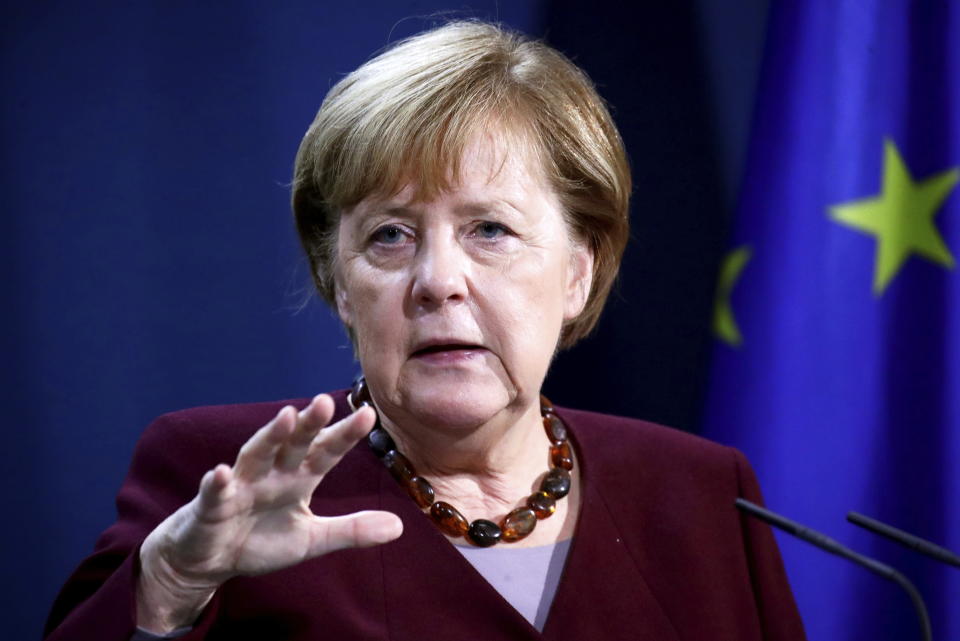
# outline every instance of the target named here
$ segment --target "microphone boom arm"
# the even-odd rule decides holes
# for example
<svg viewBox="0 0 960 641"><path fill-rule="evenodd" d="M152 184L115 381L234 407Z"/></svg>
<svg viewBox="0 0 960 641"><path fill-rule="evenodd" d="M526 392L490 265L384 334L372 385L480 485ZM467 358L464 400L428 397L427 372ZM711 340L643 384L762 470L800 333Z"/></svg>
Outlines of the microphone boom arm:
<svg viewBox="0 0 960 641"><path fill-rule="evenodd" d="M746 513L830 553L849 560L899 585L908 593L920 622L924 641L932 641L930 623L926 607L918 590L906 577L891 567L854 551L825 535L744 499L738 497L735 501L736 507Z"/></svg>
<svg viewBox="0 0 960 641"><path fill-rule="evenodd" d="M960 557L950 550L866 516L857 512L850 512L846 515L848 521L875 533L886 537L900 544L954 567L960 567Z"/></svg>

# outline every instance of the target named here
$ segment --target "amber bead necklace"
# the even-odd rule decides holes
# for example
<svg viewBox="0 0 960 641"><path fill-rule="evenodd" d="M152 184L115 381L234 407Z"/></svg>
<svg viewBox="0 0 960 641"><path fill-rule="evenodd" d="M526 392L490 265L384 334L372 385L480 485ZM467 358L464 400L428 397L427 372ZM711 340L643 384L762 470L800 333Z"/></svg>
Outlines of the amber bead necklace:
<svg viewBox="0 0 960 641"><path fill-rule="evenodd" d="M477 519L470 523L455 507L443 501L435 501L435 492L428 480L418 475L410 461L398 450L392 438L381 425L379 417L367 438L370 448L388 469L391 474L406 490L419 507L429 511L431 518L442 532L452 537L464 537L476 546L489 547L501 541L516 542L528 536L535 528L537 521L550 517L556 511L556 502L570 492L573 458L566 427L555 413L552 405L545 397L540 396L541 414L545 430L551 445L549 450L552 466L541 483L539 491L529 496L525 506L512 510L498 523L484 519ZM354 412L366 404L375 410L365 379L361 377L354 384L347 399Z"/></svg>

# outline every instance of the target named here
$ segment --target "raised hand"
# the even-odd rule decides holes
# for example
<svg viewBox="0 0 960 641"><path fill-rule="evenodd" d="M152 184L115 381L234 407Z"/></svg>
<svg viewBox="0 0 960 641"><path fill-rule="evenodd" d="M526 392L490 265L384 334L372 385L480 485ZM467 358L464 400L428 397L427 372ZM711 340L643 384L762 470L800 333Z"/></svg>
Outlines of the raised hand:
<svg viewBox="0 0 960 641"><path fill-rule="evenodd" d="M234 576L260 574L277 570L339 549L380 544L397 538L403 532L400 518L388 512L366 511L333 518L314 515L309 508L311 495L324 476L375 423L374 410L365 407L332 426L322 430L334 414L333 400L321 394L299 413L291 406L284 407L274 419L254 434L241 449L234 466L221 464L204 475L197 496L161 523L144 541L140 555L142 569L137 592L137 625L153 632L166 632L192 622L222 583Z"/></svg>

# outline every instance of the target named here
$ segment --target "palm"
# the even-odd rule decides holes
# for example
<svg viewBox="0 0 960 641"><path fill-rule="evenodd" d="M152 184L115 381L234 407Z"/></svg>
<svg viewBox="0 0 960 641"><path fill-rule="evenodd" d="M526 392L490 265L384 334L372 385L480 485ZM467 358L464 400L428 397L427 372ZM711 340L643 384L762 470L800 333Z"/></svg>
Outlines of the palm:
<svg viewBox="0 0 960 641"><path fill-rule="evenodd" d="M365 409L322 431L332 416L334 406L328 396L320 396L299 414L292 408L284 408L272 422L262 428L243 446L233 467L221 465L204 475L198 495L160 525L153 534L161 557L174 573L192 584L218 585L233 576L260 574L280 569L340 548L378 544L399 536L399 519L383 512L363 512L340 517L318 517L309 510L310 496L326 474L373 424L373 412Z"/></svg>

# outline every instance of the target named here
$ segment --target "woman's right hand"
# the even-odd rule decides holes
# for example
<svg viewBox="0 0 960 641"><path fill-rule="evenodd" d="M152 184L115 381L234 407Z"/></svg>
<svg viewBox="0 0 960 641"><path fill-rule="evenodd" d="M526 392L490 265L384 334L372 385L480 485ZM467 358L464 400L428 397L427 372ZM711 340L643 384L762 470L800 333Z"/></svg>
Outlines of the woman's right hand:
<svg viewBox="0 0 960 641"><path fill-rule="evenodd" d="M314 515L308 506L314 491L326 473L374 426L375 412L367 406L325 429L335 410L331 397L320 394L299 414L291 405L283 408L272 421L260 429L245 443L232 467L222 463L204 475L197 496L162 522L145 540L140 550L141 572L137 588L137 626L159 635L192 624L220 585L234 576L264 574L340 549L369 546L392 541L402 533L402 523L395 514L370 510L333 518Z"/></svg>

